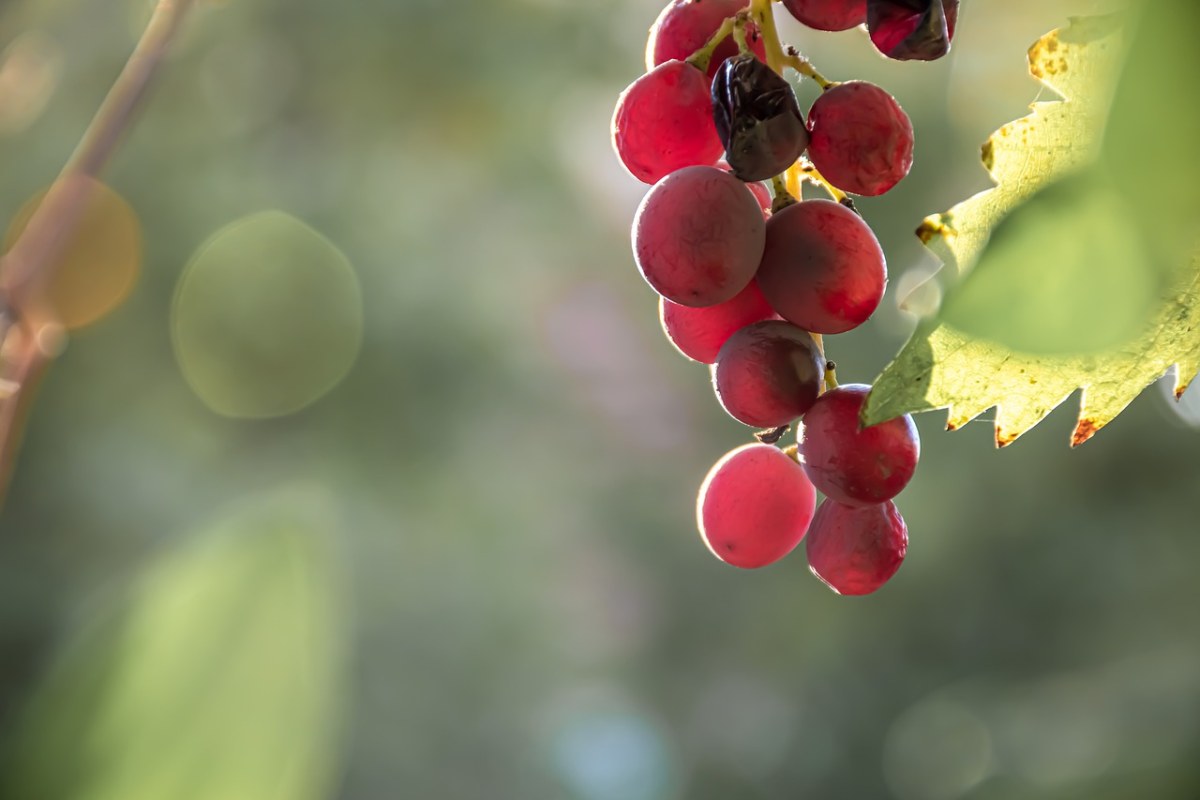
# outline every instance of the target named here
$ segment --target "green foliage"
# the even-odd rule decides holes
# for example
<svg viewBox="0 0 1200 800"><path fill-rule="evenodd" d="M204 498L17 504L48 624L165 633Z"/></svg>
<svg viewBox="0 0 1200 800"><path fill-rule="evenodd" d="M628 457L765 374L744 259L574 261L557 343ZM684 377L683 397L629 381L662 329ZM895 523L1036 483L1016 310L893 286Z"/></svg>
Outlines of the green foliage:
<svg viewBox="0 0 1200 800"><path fill-rule="evenodd" d="M335 631L339 621L336 577L315 523L295 511L297 496L286 495L222 520L194 539L150 564L128 593L100 614L97 624L72 643L29 706L14 766L8 770L14 797L83 800L233 800L301 800L326 797L336 756L341 650Z"/></svg>
<svg viewBox="0 0 1200 800"><path fill-rule="evenodd" d="M1072 444L1080 444L1118 415L1144 387L1178 364L1177 396L1200 367L1200 318L1192 216L1161 212L1153 194L1160 184L1189 209L1200 178L1187 148L1195 144L1175 132L1197 130L1194 108L1177 115L1178 102L1162 89L1168 63L1179 67L1197 60L1181 35L1163 36L1162 15L1176 13L1176 25L1198 12L1183 1L1151 5L1125 57L1121 17L1084 18L1039 40L1030 50L1030 72L1066 99L1034 105L1032 114L1004 126L984 144L984 162L998 185L926 221L917 232L938 256L965 279L951 289L937 317L923 323L893 363L880 375L863 416L872 423L911 411L949 408L948 428L955 429L995 405L996 443L1003 447L1034 426L1076 389L1085 389ZM1143 172L1140 159L1117 160L1114 150L1128 149L1131 127L1143 132L1165 128L1171 133L1143 140L1154 147ZM1153 75L1160 81L1146 92L1131 90ZM1118 67L1125 66L1115 98L1109 103ZM1109 138L1101 141L1105 118L1112 118ZM1176 165L1168 179L1163 164Z"/></svg>

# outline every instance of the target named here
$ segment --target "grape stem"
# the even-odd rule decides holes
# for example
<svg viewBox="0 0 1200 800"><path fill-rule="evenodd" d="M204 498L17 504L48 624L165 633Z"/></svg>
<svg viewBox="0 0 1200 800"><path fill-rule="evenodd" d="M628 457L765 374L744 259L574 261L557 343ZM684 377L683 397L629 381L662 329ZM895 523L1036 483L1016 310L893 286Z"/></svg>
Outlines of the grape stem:
<svg viewBox="0 0 1200 800"><path fill-rule="evenodd" d="M828 80L817 71L808 60L804 58L792 47L788 47L783 57L783 63L805 76L815 81L823 91L838 84Z"/></svg>
<svg viewBox="0 0 1200 800"><path fill-rule="evenodd" d="M825 390L827 392L837 388L839 384L836 377L836 363L829 360L826 364L826 369L824 378Z"/></svg>
<svg viewBox="0 0 1200 800"><path fill-rule="evenodd" d="M702 72L706 72L716 49L730 34L735 32L739 27L744 28L746 19L742 13L724 20L707 42L685 60ZM741 40L744 41L744 32Z"/></svg>
<svg viewBox="0 0 1200 800"><path fill-rule="evenodd" d="M0 464L0 504L14 465L23 421L31 405L32 393L42 374L65 345L65 333L54 314L38 296L54 275L57 257L80 222L89 201L93 182L110 159L131 122L194 0L159 0L139 41L69 159L10 250L0 260Z"/></svg>
<svg viewBox="0 0 1200 800"><path fill-rule="evenodd" d="M824 189L835 202L846 204L849 199L846 193L842 191L825 179L815 167L804 158L793 167L797 174L797 180L807 180L814 185Z"/></svg>

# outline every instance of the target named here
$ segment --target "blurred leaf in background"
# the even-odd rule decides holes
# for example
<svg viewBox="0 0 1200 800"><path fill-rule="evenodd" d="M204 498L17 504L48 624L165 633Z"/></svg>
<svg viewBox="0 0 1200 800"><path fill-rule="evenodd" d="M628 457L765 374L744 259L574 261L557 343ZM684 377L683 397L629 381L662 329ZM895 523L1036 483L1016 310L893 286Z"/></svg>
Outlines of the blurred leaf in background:
<svg viewBox="0 0 1200 800"><path fill-rule="evenodd" d="M90 621L65 648L27 708L13 760L3 772L8 797L85 800L250 800L316 800L327 796L337 776L341 745L345 624L338 571L329 540L328 512L294 490L231 511L147 564L129 585L89 611Z"/></svg>

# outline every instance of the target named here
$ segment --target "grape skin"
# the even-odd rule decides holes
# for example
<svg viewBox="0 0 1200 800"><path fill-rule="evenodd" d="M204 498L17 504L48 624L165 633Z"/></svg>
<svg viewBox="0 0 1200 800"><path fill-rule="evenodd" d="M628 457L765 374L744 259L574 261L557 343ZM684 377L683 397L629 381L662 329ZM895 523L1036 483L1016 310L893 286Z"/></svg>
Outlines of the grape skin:
<svg viewBox="0 0 1200 800"><path fill-rule="evenodd" d="M887 278L884 254L869 226L854 212L830 200L817 199L796 203L772 215L766 226L766 245L757 277L764 294L781 317L811 332L825 334L838 334L853 329L870 317L881 301Z"/></svg>
<svg viewBox="0 0 1200 800"><path fill-rule="evenodd" d="M806 553L812 573L835 592L841 595L864 595L873 593L895 575L904 560L907 551L908 535L906 523L892 501L856 509L826 498L820 505L810 525L806 541Z"/></svg>
<svg viewBox="0 0 1200 800"><path fill-rule="evenodd" d="M772 196L770 191L763 182L756 181L746 182L747 188L751 191L761 208L765 218L769 217L772 203ZM723 157L716 163L716 167L732 174L732 169Z"/></svg>
<svg viewBox="0 0 1200 800"><path fill-rule="evenodd" d="M883 54L890 58L901 60L935 60L949 53L956 26L959 0L926 0L924 10L914 10L911 0L874 0L869 5L866 23L873 45ZM940 3L945 27L941 28L931 16L935 11L933 3Z"/></svg>
<svg viewBox="0 0 1200 800"><path fill-rule="evenodd" d="M771 445L755 443L742 446L726 454L712 467L699 490L697 502L697 522L702 537L712 553L727 564L747 569L759 568L778 561L793 550L804 537L814 512L816 492L797 463Z"/></svg>
<svg viewBox="0 0 1200 800"><path fill-rule="evenodd" d="M807 475L822 493L843 504L854 506L874 505L891 499L901 492L914 475L920 452L919 436L910 414L865 428L860 427L860 413L871 387L860 384L847 384L825 393L810 408L796 439Z"/></svg>
<svg viewBox="0 0 1200 800"><path fill-rule="evenodd" d="M774 428L787 424L808 412L817 398L824 374L825 361L810 333L782 320L768 320L743 327L731 336L721 348L713 368L713 383L719 402L728 414L744 424L760 428Z"/></svg>
<svg viewBox="0 0 1200 800"><path fill-rule="evenodd" d="M660 297L659 321L666 336L679 352L689 359L706 364L714 363L721 347L737 330L752 323L772 318L775 314L755 281L751 281L744 289L728 301L704 308L690 308Z"/></svg>
<svg viewBox="0 0 1200 800"><path fill-rule="evenodd" d="M867 18L867 0L783 0L783 4L792 15L803 24L814 29L826 31L843 31L865 23Z"/></svg>
<svg viewBox="0 0 1200 800"><path fill-rule="evenodd" d="M724 153L712 116L709 82L704 73L685 61L672 60L662 64L629 85L618 98L611 127L614 149L625 168L636 178L652 185L672 172L688 166L712 164Z"/></svg>
<svg viewBox="0 0 1200 800"><path fill-rule="evenodd" d="M731 299L748 285L759 265L765 242L765 222L758 202L744 184L732 175L714 167L696 166L676 171L655 185L644 198L635 215L632 232L635 260L644 278L659 294L676 303L692 307L712 306Z"/></svg>
<svg viewBox="0 0 1200 800"><path fill-rule="evenodd" d="M732 17L747 6L746 0L673 0L660 14L651 28L646 49L647 71L671 59L685 60L706 44L726 18ZM724 60L738 54L738 47L731 35L715 49L707 70L707 76L710 82ZM765 46L756 23L749 23L746 28L746 37L752 51L761 61L765 61Z"/></svg>
<svg viewBox="0 0 1200 800"><path fill-rule="evenodd" d="M876 85L862 81L852 81L828 87L811 106L808 118L809 137L808 154L813 164L828 181L845 192L867 196L878 196L888 191L907 175L912 165L914 134L910 119L891 95Z"/></svg>

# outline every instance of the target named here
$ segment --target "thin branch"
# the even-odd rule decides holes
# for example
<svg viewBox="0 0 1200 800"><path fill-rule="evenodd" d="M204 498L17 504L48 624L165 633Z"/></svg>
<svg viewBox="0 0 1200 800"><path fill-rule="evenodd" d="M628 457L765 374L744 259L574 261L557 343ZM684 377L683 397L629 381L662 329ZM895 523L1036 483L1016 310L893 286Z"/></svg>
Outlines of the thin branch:
<svg viewBox="0 0 1200 800"><path fill-rule="evenodd" d="M37 308L39 291L52 279L58 255L69 241L85 212L94 182L112 156L131 122L194 0L159 0L139 41L68 161L11 249L0 260L0 462L0 502L10 477L20 437L20 428L31 401L33 387L62 346L61 328L45 308Z"/></svg>

